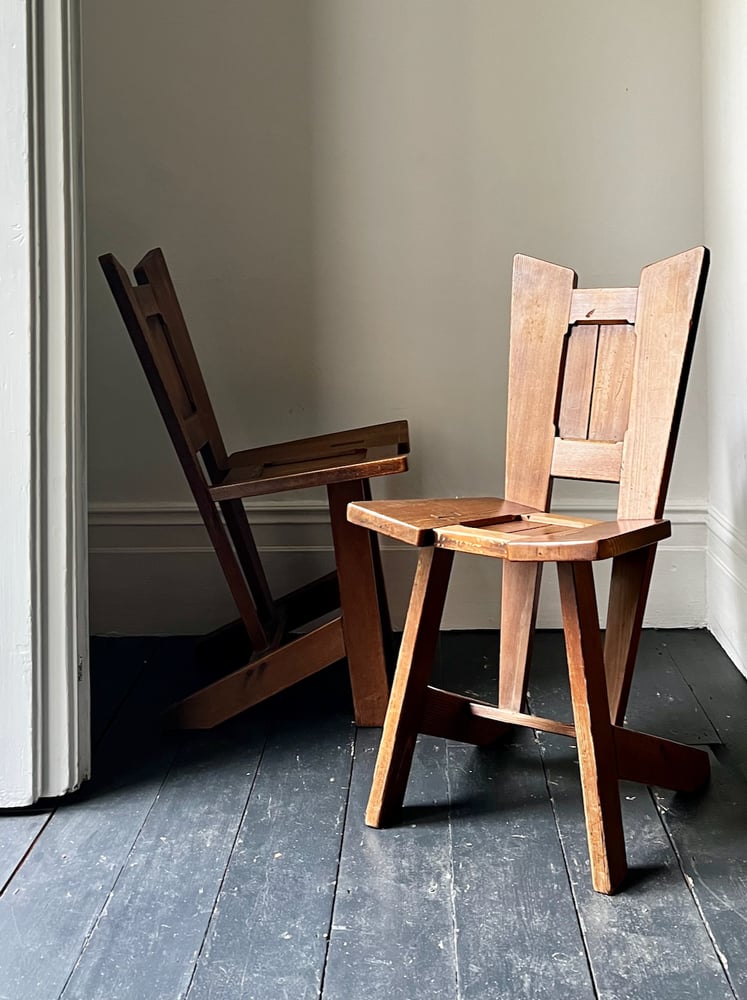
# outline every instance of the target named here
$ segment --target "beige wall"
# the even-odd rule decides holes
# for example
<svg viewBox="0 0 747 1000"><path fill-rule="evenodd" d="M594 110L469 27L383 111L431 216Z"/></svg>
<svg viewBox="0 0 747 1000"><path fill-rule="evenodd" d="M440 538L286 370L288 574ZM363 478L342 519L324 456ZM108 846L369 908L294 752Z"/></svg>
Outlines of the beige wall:
<svg viewBox="0 0 747 1000"><path fill-rule="evenodd" d="M747 175L747 134L745 130L745 109L747 105L747 7L742 0L705 0L703 11L703 35L706 237L714 253L710 289L706 304L706 318L712 334L708 342L709 403L708 413L710 498L708 552L708 624L742 671L747 674L747 411L747 339L745 335L745 284L747 280L747 195L744 188Z"/></svg>
<svg viewBox="0 0 747 1000"><path fill-rule="evenodd" d="M408 495L496 492L502 480L509 276L516 250L575 266L582 284L635 283L640 265L703 240L703 192L700 87L700 3L696 0L629 0L624 4L543 0L214 0L89 0L84 6L90 334L90 484L94 515L93 556L94 617L100 593L100 628L117 628L117 580L127 581L140 556L168 576L163 559L185 560L198 543L174 532L187 494L136 363L94 264L96 254L112 249L130 266L150 245L161 244L167 253L230 447L403 416L409 417L414 450L411 472L382 488ZM704 620L703 529L705 502L705 380L702 349L697 358L670 498L683 524L665 561L661 624L677 624L677 593L688 593L688 625ZM453 625L492 624L482 594L482 569L473 570L472 595L449 619ZM313 550L324 561L318 527L285 548ZM279 566L284 545L265 510L267 544ZM608 494L597 487L597 504L608 504Z"/></svg>

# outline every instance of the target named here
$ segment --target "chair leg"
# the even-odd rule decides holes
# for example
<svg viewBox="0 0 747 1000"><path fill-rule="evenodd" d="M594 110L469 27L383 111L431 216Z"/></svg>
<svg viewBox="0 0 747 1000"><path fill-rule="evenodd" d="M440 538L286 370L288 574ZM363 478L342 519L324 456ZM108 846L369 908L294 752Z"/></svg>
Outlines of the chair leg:
<svg viewBox="0 0 747 1000"><path fill-rule="evenodd" d="M388 708L365 820L369 826L380 827L388 824L401 807L412 761L413 753L425 702L427 686L434 659L454 552L426 547L420 554L404 629L391 697Z"/></svg>
<svg viewBox="0 0 747 1000"><path fill-rule="evenodd" d="M652 573L656 547L650 546L615 557L613 562L605 637L604 654L611 719L616 725L623 725L640 638L644 612Z"/></svg>
<svg viewBox="0 0 747 1000"><path fill-rule="evenodd" d="M395 663L394 636L391 621L389 605L382 564L379 537L375 532L369 532L377 594L379 606L379 611L385 658L388 667L394 669ZM370 479L362 480L365 500L371 500Z"/></svg>
<svg viewBox="0 0 747 1000"><path fill-rule="evenodd" d="M591 563L558 563L561 602L582 787L593 886L596 891L609 894L615 892L625 877L627 869L619 792L614 732L611 724L603 655Z"/></svg>
<svg viewBox="0 0 747 1000"><path fill-rule="evenodd" d="M541 575L541 564L503 561L502 574L501 623L500 642L498 706L518 712L523 710L525 702Z"/></svg>
<svg viewBox="0 0 747 1000"><path fill-rule="evenodd" d="M372 539L369 531L347 521L347 503L364 500L366 493L365 479L329 484L327 488L334 548L339 583L346 653L350 675L356 724L360 726L382 726L388 698L388 685L375 560Z"/></svg>

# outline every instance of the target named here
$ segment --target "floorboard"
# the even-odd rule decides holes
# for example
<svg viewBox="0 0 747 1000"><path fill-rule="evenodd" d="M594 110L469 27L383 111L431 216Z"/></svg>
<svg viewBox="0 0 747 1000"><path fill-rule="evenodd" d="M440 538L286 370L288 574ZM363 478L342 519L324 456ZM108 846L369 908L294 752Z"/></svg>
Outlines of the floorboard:
<svg viewBox="0 0 747 1000"><path fill-rule="evenodd" d="M264 744L263 726L255 723L208 736L201 735L188 740L175 759L97 919L70 980L62 995L63 1000L140 1000L144 997L176 998L184 996L209 923Z"/></svg>
<svg viewBox="0 0 747 1000"><path fill-rule="evenodd" d="M648 788L632 783L621 783L621 796L630 876L626 890L610 898L591 890L588 853L575 742L544 733L538 735L545 763L550 794L596 988L600 998L634 997L638 1000L660 1000L663 996L685 1000L733 1000L732 989L685 879ZM557 670L539 670L533 678L531 704L533 713L552 717L566 706L563 651L555 636L538 636L538 652L548 664L555 658ZM648 682L638 687L639 707L641 692L649 688L665 694L658 702L662 716L673 706L686 705L679 684L670 684L668 676L674 668L668 664L660 683ZM638 661L643 674L653 677L662 661L653 642L643 643ZM697 738L702 732L702 710L693 713L693 724L688 727L686 715L680 713L680 736L691 733ZM630 712L638 721L644 713L639 710ZM678 692L676 700L668 697L669 690Z"/></svg>
<svg viewBox="0 0 747 1000"><path fill-rule="evenodd" d="M511 742L485 751L463 746L449 746L448 751L452 806L452 829L455 882L455 911L460 1000L482 1000L487 997L505 1000L554 1000L558 997L594 998L594 991L549 798L540 754L532 733L518 730Z"/></svg>
<svg viewBox="0 0 747 1000"><path fill-rule="evenodd" d="M711 784L695 796L624 784L621 789L631 879L623 892L608 898L591 891L575 744L569 739L519 730L502 745L480 750L441 740L420 738L401 822L391 830L370 830L362 822L380 736L377 730L353 730L347 670L337 665L211 732L199 735L164 733L160 722L164 708L201 681L192 638L94 641L94 778L71 796L0 816L0 1000L372 1000L471 1000L567 997L577 1000L747 1000L747 684L712 638L703 632L645 632L627 723L708 747L714 758ZM495 697L498 662L496 633L444 633L440 638L434 682L487 701ZM529 692L534 712L570 718L562 634L538 634Z"/></svg>
<svg viewBox="0 0 747 1000"><path fill-rule="evenodd" d="M355 759L323 989L324 1000L362 1000L375 997L390 1000L457 1000L451 846L448 819L448 788L445 742L425 737L419 739L401 825L378 831L365 826L363 820L379 738L379 731L359 730L356 740Z"/></svg>
<svg viewBox="0 0 747 1000"><path fill-rule="evenodd" d="M310 999L319 995L330 924L351 768L354 730L347 713L336 712L305 720L290 718L268 741L189 993L189 1000L240 1000L263 997Z"/></svg>
<svg viewBox="0 0 747 1000"><path fill-rule="evenodd" d="M747 727L744 722L747 703L747 682L734 668L714 639L704 635L695 641L686 633L671 633L662 637L677 666L703 705L725 745L715 748L710 785L699 795L692 797L656 790L656 800L686 879L697 901L709 932L737 997L747 998L747 871Z"/></svg>

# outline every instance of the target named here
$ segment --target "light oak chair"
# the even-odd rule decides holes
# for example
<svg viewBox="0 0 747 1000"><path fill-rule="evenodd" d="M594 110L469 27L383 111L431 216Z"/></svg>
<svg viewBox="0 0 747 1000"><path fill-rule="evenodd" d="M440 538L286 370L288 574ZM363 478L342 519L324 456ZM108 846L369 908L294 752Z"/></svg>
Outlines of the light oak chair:
<svg viewBox="0 0 747 1000"><path fill-rule="evenodd" d="M136 265L134 286L120 263L109 253L99 260L143 367L239 613L239 621L214 634L213 650L234 644L223 640L242 638L249 649L246 663L175 705L169 721L182 728L210 728L347 655L357 724L364 726L382 725L388 695L384 635L390 628L377 542L346 521L346 506L352 501L370 499L370 478L406 471L409 447L407 422L403 420L227 454L163 253L154 248ZM242 499L321 485L327 488L337 571L276 600L271 594L245 511ZM340 606L343 613L296 638L292 635Z"/></svg>
<svg viewBox="0 0 747 1000"><path fill-rule="evenodd" d="M353 523L421 548L366 819L374 828L393 821L402 803L418 732L483 745L516 725L569 736L577 741L593 884L598 892L610 893L620 886L627 869L617 780L628 779L677 790L694 790L707 780L710 760L704 751L622 727L657 543L671 534L670 523L662 519L676 436L708 267L708 251L701 247L643 268L638 288L577 289L574 271L522 255L515 257L512 290L505 498L354 502L347 509ZM499 687L496 707L427 686L455 551L503 559ZM530 716L524 708L541 569L547 561L557 563L573 712L573 723ZM617 521L603 522L548 513L554 478L619 482ZM605 639L599 629L592 563L613 559Z"/></svg>

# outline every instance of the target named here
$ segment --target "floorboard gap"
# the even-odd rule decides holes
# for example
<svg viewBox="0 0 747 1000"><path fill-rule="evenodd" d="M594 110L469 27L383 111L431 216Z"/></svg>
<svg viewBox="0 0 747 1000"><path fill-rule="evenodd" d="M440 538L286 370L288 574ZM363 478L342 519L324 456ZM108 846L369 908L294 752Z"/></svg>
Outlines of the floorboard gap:
<svg viewBox="0 0 747 1000"><path fill-rule="evenodd" d="M231 848L227 855L225 865L215 893L215 907L223 889L233 854L241 834L242 828L257 780L261 770L264 756L271 735L269 731L265 737L259 756L257 766L254 771L232 843ZM184 999L188 1000L195 978L198 967L210 933L211 921L208 919L202 939L195 958L190 978L184 993Z"/></svg>
<svg viewBox="0 0 747 1000"><path fill-rule="evenodd" d="M456 890L452 806L453 798L452 793L450 748L447 743L445 750L447 763L446 772L446 780L449 806L447 819L448 833L448 844L450 871L450 896L455 966L455 978L456 1000L462 1000L463 996L460 973L459 952L459 932L456 909Z"/></svg>
<svg viewBox="0 0 747 1000"><path fill-rule="evenodd" d="M353 769L358 747L360 729L357 728L353 739L348 776L347 792L341 818L341 831L337 855L334 880L334 889L331 902L328 928L325 937L325 945L319 985L319 1000L323 998L329 951L334 921L335 908L345 836L347 825L347 817L350 801L350 794L353 776Z"/></svg>
<svg viewBox="0 0 747 1000"><path fill-rule="evenodd" d="M535 729L534 737L537 744L546 786L565 869L570 895L572 900L590 980L595 1000L599 1000L599 992L591 958L588 947L575 890L573 884L571 870L566 852L566 847L561 832L561 826L545 759L544 747L542 743L542 734Z"/></svg>
<svg viewBox="0 0 747 1000"><path fill-rule="evenodd" d="M740 1000L740 993L732 980L726 958L719 947L709 922L702 907L691 878L686 871L681 855L676 842L672 836L665 818L664 810L657 800L652 788L647 786L646 790L649 795L660 818L664 832L670 844L684 881L703 924L717 960L723 971L726 981L736 1000Z"/></svg>
<svg viewBox="0 0 747 1000"><path fill-rule="evenodd" d="M52 809L44 822L31 841L26 850L6 879L0 887L0 900L9 887L15 876L20 870L49 824L56 810Z"/></svg>
<svg viewBox="0 0 747 1000"><path fill-rule="evenodd" d="M83 941L77 958L73 964L59 994L59 1000L63 1000L65 994L81 962L87 948L96 931L121 879L130 858L147 821L157 802L177 758L177 753L175 751L159 785L157 792L145 813L130 847L123 859L116 877L112 884L104 902Z"/></svg>

